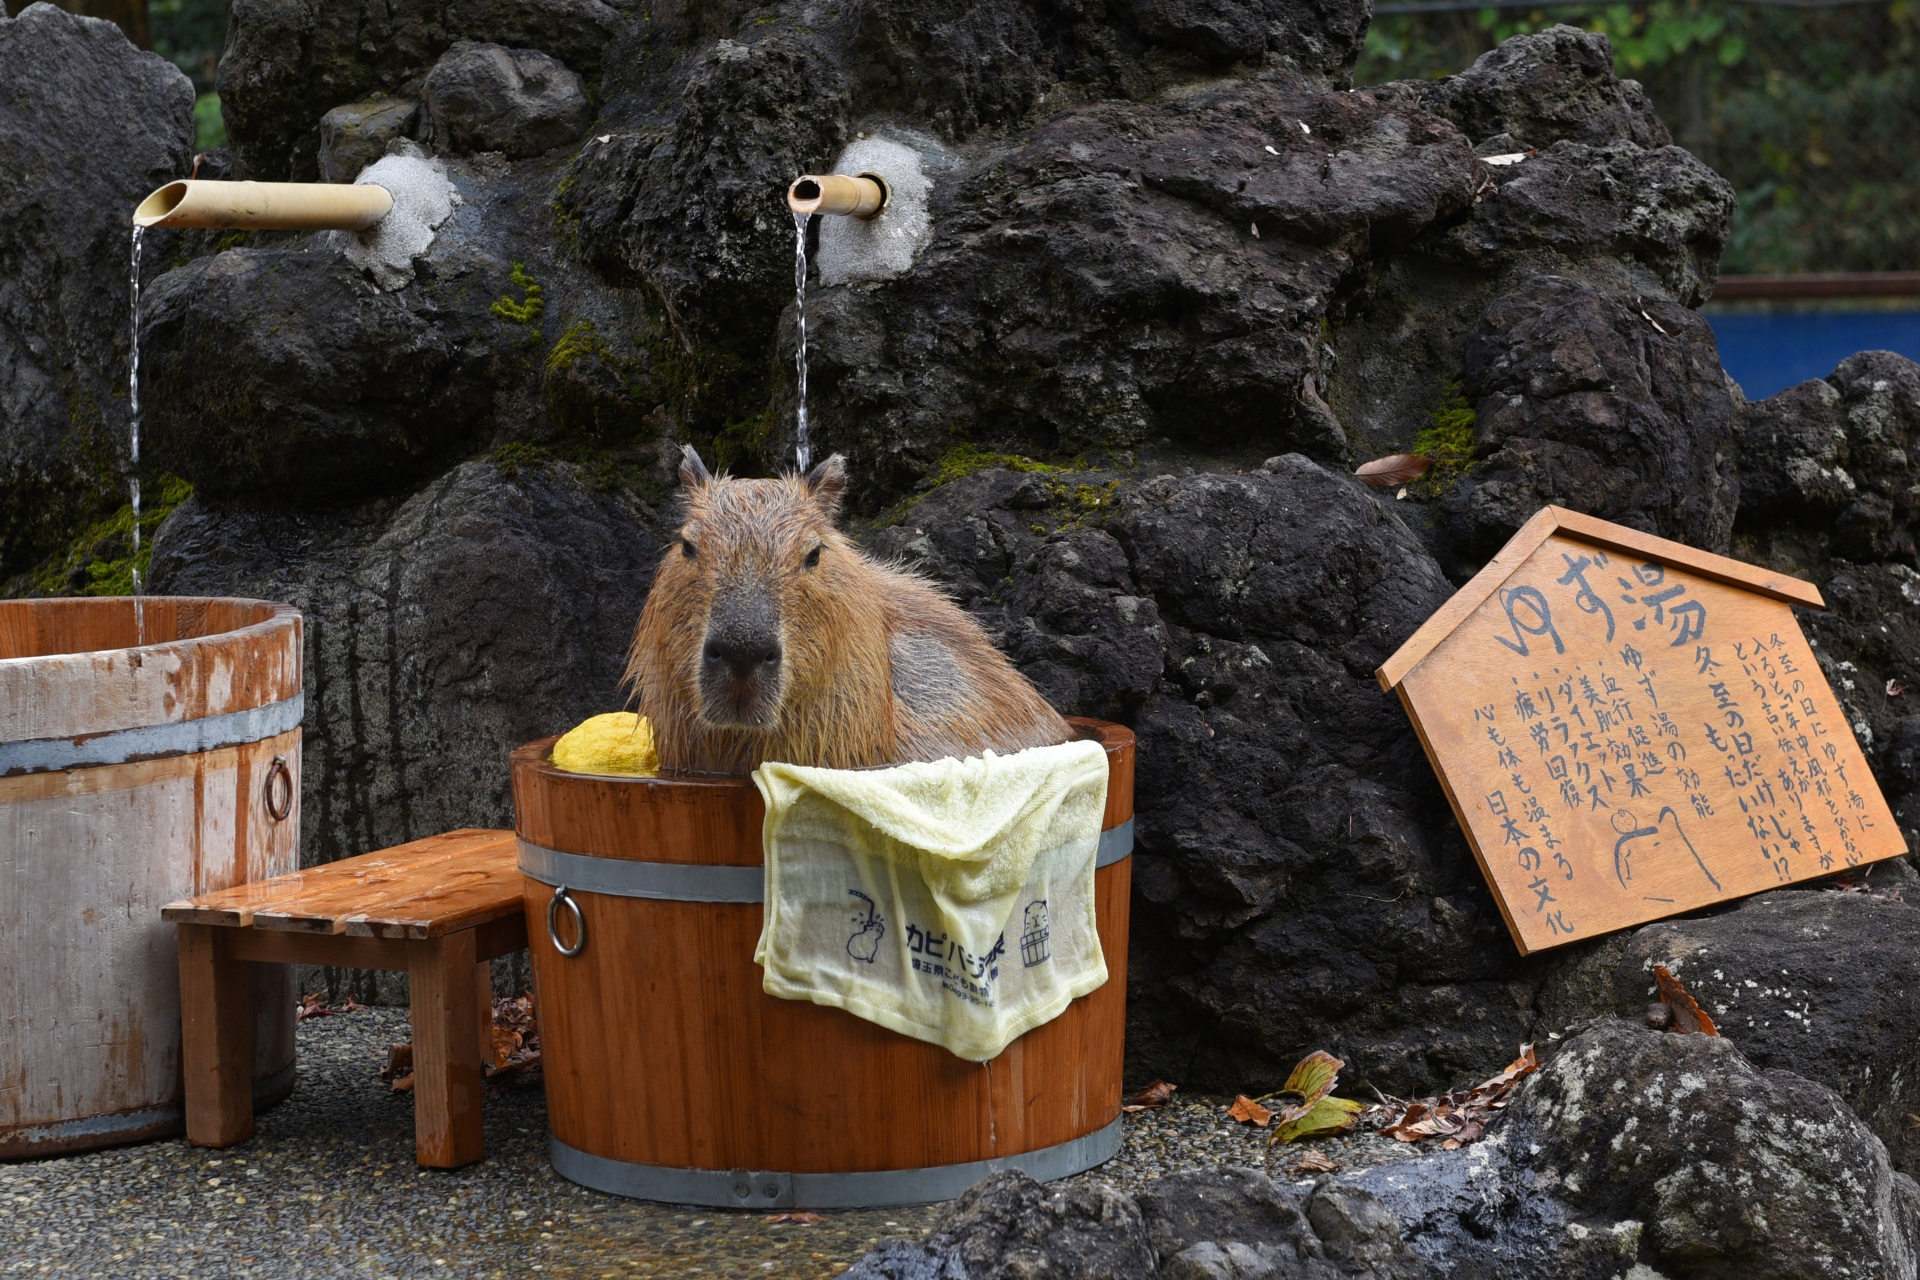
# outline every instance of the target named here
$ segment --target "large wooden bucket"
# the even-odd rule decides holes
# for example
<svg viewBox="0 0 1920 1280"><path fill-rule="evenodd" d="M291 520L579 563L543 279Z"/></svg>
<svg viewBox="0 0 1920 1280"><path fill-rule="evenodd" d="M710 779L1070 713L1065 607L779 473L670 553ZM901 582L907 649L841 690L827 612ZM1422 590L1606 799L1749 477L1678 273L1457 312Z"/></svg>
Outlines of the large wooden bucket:
<svg viewBox="0 0 1920 1280"><path fill-rule="evenodd" d="M289 606L239 599L147 598L142 630L131 598L0 601L0 1158L50 1154L144 1139L183 1127L176 933L158 912L169 901L297 869L302 693L301 616ZM291 1092L294 1070L292 970L283 966L254 966L256 1104L267 1105Z"/></svg>
<svg viewBox="0 0 1920 1280"><path fill-rule="evenodd" d="M568 1179L596 1189L649 1200L737 1208L831 1208L909 1204L951 1198L994 1170L1017 1167L1040 1179L1065 1176L1101 1163L1119 1148L1135 738L1125 727L1079 719L1076 729L1105 743L1111 774L1096 881L1098 926L1110 980L983 1065L838 1010L766 995L753 956L762 921L762 800L748 779L612 778L564 773L547 762L553 738L525 746L512 756L518 834L543 1053L553 1164Z"/></svg>

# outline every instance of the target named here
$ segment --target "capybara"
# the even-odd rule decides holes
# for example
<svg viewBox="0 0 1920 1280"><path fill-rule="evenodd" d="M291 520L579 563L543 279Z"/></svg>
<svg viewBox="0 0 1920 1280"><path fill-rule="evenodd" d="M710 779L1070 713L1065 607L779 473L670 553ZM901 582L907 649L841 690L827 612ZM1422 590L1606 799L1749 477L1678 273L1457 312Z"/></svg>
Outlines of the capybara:
<svg viewBox="0 0 1920 1280"><path fill-rule="evenodd" d="M652 725L662 769L741 775L766 760L839 768L859 768L1017 750L1067 741L1072 731L1026 679L996 650L980 626L924 579L872 561L835 527L847 472L837 453L806 474L764 480L713 478L689 446L680 469L686 511L679 541L663 556L634 636L627 674Z"/></svg>

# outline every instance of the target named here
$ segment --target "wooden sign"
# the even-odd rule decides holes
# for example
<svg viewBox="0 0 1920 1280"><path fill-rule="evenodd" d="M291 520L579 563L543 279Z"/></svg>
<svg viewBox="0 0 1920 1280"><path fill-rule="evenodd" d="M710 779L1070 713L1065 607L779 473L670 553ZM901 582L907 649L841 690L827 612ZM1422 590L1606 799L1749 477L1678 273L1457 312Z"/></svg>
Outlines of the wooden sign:
<svg viewBox="0 0 1920 1280"><path fill-rule="evenodd" d="M1537 513L1477 576L1434 614L1376 673L1381 685L1401 697L1523 955L1906 852L1906 844L1789 605L1825 606L1812 584L1559 508Z"/></svg>

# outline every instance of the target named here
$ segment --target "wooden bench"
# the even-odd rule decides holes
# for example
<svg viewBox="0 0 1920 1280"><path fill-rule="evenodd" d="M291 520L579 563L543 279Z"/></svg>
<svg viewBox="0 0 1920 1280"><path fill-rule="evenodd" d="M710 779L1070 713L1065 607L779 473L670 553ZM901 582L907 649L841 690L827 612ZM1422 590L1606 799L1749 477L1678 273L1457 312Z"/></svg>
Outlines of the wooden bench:
<svg viewBox="0 0 1920 1280"><path fill-rule="evenodd" d="M491 990L487 961L527 947L515 837L512 831L467 829L166 905L162 917L178 925L187 1138L193 1145L224 1147L246 1140L255 1132L252 1104L253 1031L245 964L290 963L406 971L409 977L413 1047L417 1162L424 1167L457 1168L484 1156L481 1100L483 1063L491 1049Z"/></svg>

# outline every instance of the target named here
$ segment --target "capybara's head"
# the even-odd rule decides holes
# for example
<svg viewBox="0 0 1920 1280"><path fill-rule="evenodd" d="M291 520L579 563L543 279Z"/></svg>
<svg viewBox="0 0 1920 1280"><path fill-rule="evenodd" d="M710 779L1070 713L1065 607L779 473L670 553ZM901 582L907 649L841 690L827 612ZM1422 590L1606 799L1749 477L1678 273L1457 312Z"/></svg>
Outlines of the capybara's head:
<svg viewBox="0 0 1920 1280"><path fill-rule="evenodd" d="M652 590L672 612L672 680L691 693L701 719L714 728L765 730L774 726L793 684L831 660L833 618L846 604L835 596L836 568L860 554L834 527L847 478L843 457L834 454L807 474L760 480L712 476L689 446L680 467L686 505L679 543L663 560Z"/></svg>

